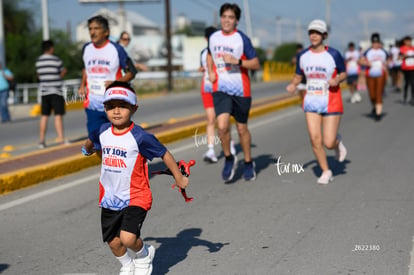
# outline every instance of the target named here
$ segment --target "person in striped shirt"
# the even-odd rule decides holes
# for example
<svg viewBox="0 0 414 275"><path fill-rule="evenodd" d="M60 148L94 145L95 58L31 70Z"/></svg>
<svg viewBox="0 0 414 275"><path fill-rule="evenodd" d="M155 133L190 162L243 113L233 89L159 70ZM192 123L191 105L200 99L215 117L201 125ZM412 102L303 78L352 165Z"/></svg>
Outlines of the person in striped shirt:
<svg viewBox="0 0 414 275"><path fill-rule="evenodd" d="M64 144L63 117L65 113L65 100L62 92L63 78L67 71L63 64L62 60L54 54L54 44L52 40L46 40L42 42L42 55L38 57L35 65L38 79L40 83L41 101L41 113L39 137L39 148L46 148L45 137L47 129L48 119L52 110L54 111L55 127L57 135L56 141L60 144Z"/></svg>

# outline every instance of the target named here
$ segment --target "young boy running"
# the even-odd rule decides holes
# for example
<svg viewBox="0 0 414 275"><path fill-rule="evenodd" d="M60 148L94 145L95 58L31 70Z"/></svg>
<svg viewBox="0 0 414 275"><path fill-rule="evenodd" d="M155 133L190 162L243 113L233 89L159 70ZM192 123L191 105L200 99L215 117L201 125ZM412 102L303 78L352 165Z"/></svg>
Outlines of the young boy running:
<svg viewBox="0 0 414 275"><path fill-rule="evenodd" d="M188 184L188 178L182 175L173 156L153 135L146 132L139 126L134 124L131 118L138 108L136 95L134 90L128 83L116 81L108 86L104 94L104 105L106 114L110 122L102 125L90 134L82 149L83 155L90 155L96 152L102 160L99 187L100 191L99 202L101 209L101 222L103 241L107 242L112 252L122 265L120 275L152 274L152 263L155 253L154 247L144 244L140 236L140 230L152 203L152 196L149 183L147 160L151 160L156 157L161 158L172 173L178 187L185 188ZM131 252L131 257L128 252L128 248Z"/></svg>

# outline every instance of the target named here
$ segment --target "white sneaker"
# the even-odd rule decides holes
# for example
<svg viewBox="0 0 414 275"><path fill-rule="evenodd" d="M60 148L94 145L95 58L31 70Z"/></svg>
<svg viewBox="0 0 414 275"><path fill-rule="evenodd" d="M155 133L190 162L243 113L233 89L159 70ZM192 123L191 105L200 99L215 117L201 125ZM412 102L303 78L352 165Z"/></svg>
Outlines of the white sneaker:
<svg viewBox="0 0 414 275"><path fill-rule="evenodd" d="M356 99L355 93L351 96L350 101L352 103L356 103L357 102Z"/></svg>
<svg viewBox="0 0 414 275"><path fill-rule="evenodd" d="M128 266L123 266L120 270L120 271L119 275L134 275L135 266L133 262L130 262L132 263Z"/></svg>
<svg viewBox="0 0 414 275"><path fill-rule="evenodd" d="M230 151L232 155L236 155L236 151L235 147L234 142L235 141L231 140L230 145Z"/></svg>
<svg viewBox="0 0 414 275"><path fill-rule="evenodd" d="M359 92L355 92L354 97L355 95L355 100L357 103L361 102L362 99L360 93Z"/></svg>
<svg viewBox="0 0 414 275"><path fill-rule="evenodd" d="M218 160L215 154L214 150L210 149L203 155L204 162L205 161L211 163L217 163L218 161Z"/></svg>
<svg viewBox="0 0 414 275"><path fill-rule="evenodd" d="M325 170L327 171L323 171L322 175L318 178L317 183L320 184L327 184L332 181L333 181L332 171L330 170Z"/></svg>
<svg viewBox="0 0 414 275"><path fill-rule="evenodd" d="M343 162L345 159L347 154L347 150L343 143L342 138L338 133L337 138L339 142L339 143L336 149L335 147L335 152L336 158L339 162Z"/></svg>
<svg viewBox="0 0 414 275"><path fill-rule="evenodd" d="M153 267L152 262L155 255L155 248L151 245L145 245L148 251L148 255L146 256L147 257L134 259L133 261L135 268L135 275L150 275L152 272Z"/></svg>

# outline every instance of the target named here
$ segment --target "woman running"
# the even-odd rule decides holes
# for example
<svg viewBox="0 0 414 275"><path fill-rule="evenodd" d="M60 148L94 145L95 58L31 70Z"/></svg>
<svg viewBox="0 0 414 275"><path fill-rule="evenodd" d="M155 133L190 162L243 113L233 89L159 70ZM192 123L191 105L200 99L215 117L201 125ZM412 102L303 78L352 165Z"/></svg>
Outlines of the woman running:
<svg viewBox="0 0 414 275"><path fill-rule="evenodd" d="M346 79L345 64L342 56L339 51L324 44L324 40L328 37L327 25L324 21L316 19L309 23L308 29L309 39L311 45L305 50L300 53L297 58L296 74L292 81L286 88L287 92L294 93L302 78L306 76L306 91L303 104L307 125L313 151L322 171L321 175L317 181L320 184L327 184L334 179L332 172L329 168L324 147L335 150L337 159L341 162L345 161L347 151L338 132L341 116L343 113L343 104L339 84Z"/></svg>

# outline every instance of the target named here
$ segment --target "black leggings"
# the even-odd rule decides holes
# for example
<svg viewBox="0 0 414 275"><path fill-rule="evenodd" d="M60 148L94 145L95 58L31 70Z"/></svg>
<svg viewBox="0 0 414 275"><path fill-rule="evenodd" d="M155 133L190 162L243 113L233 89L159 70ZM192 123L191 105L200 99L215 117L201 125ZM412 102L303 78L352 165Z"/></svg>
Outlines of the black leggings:
<svg viewBox="0 0 414 275"><path fill-rule="evenodd" d="M404 91L403 100L406 101L407 99L408 87L411 86L411 101L414 102L414 70L403 70L404 78L405 82L404 87Z"/></svg>

